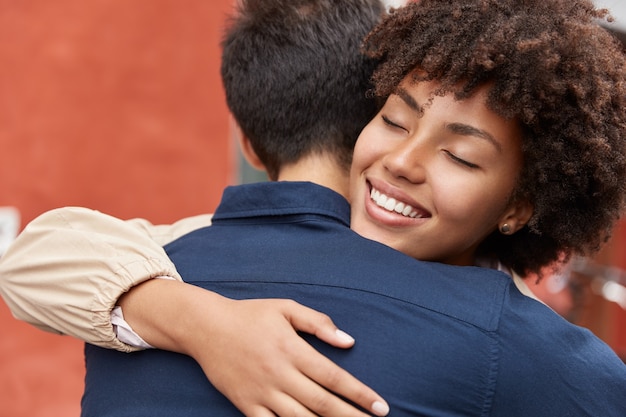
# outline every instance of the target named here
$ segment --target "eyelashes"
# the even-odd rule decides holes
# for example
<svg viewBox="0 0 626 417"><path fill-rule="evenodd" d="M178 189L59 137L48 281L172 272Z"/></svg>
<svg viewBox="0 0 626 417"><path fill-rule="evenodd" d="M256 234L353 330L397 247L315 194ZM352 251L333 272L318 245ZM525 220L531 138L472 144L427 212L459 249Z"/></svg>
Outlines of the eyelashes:
<svg viewBox="0 0 626 417"><path fill-rule="evenodd" d="M406 132L408 132L408 130L402 126L394 122L386 116L384 115L381 116L384 123L388 126L402 130Z"/></svg>
<svg viewBox="0 0 626 417"><path fill-rule="evenodd" d="M476 169L480 167L479 166L475 164L461 158L457 156L451 152L446 150L443 151L448 155L449 158L455 162L465 166L472 169Z"/></svg>

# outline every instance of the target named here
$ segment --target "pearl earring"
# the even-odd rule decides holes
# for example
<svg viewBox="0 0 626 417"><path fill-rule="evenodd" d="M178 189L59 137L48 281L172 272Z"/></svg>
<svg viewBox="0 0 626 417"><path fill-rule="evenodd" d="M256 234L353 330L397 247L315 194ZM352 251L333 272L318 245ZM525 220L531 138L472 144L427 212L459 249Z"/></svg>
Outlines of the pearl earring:
<svg viewBox="0 0 626 417"><path fill-rule="evenodd" d="M500 228L500 232L505 235L510 233L511 232L511 228L508 224L504 223Z"/></svg>

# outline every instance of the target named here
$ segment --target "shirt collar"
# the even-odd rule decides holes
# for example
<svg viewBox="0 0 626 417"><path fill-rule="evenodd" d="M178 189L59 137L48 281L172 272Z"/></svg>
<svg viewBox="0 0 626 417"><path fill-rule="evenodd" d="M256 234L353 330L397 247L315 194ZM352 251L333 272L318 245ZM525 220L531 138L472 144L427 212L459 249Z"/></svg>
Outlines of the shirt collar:
<svg viewBox="0 0 626 417"><path fill-rule="evenodd" d="M224 191L220 205L216 209L213 221L248 217L289 215L300 214L315 214L333 218L349 227L350 221L350 207L348 201L338 193L328 188L309 182L264 182L227 187Z"/></svg>

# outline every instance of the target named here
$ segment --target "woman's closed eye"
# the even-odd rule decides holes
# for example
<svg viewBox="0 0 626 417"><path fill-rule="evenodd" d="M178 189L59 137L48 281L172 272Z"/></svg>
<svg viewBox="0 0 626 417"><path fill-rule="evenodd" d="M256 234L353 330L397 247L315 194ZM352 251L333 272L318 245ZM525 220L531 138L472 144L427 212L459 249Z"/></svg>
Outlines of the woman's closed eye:
<svg viewBox="0 0 626 417"><path fill-rule="evenodd" d="M384 115L381 115L382 119L385 124L390 127L402 130L406 132L408 131L406 128L397 123L393 121L388 117Z"/></svg>
<svg viewBox="0 0 626 417"><path fill-rule="evenodd" d="M443 150L444 153L454 162L472 169L476 169L480 167L479 166L458 156L451 152L447 150Z"/></svg>

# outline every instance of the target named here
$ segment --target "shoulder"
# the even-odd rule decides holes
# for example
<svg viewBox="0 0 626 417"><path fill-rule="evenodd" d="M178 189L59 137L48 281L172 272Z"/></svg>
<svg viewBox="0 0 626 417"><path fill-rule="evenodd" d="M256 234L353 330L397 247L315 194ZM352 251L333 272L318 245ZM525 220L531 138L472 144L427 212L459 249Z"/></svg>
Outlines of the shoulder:
<svg viewBox="0 0 626 417"><path fill-rule="evenodd" d="M570 323L539 302L523 295L519 291L511 290L504 304L498 334L500 345L500 356L498 368L498 398L509 403L513 392L518 397L527 399L529 404L519 404L520 407L530 407L526 415L556 415L545 414L545 410L556 410L557 414L619 416L626 416L626 366L609 346L588 330Z"/></svg>

